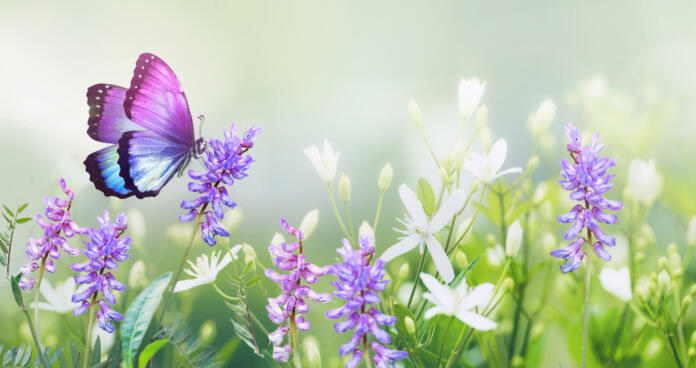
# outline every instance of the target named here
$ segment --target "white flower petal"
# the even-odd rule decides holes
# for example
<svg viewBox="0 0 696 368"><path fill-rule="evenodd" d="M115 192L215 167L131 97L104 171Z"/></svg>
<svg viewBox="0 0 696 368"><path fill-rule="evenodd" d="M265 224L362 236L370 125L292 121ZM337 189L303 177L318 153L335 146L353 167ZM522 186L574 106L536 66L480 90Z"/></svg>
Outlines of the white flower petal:
<svg viewBox="0 0 696 368"><path fill-rule="evenodd" d="M451 220L453 216L461 210L466 200L466 195L463 191L457 190L444 200L439 210L433 217L428 227L429 233L434 233L438 232Z"/></svg>
<svg viewBox="0 0 696 368"><path fill-rule="evenodd" d="M494 285L490 283L484 283L477 286L470 294L463 298L459 306L460 310L465 311L473 308L478 307L482 308L486 306L493 297Z"/></svg>
<svg viewBox="0 0 696 368"><path fill-rule="evenodd" d="M211 280L201 279L203 278L199 278L195 279L185 280L180 281L176 284L173 292L175 293L191 289L192 288L212 282Z"/></svg>
<svg viewBox="0 0 696 368"><path fill-rule="evenodd" d="M438 271L442 277L445 283L449 284L454 278L454 271L451 263L447 255L441 245L434 236L429 236L426 240L426 244L429 252Z"/></svg>
<svg viewBox="0 0 696 368"><path fill-rule="evenodd" d="M380 257L383 261L388 262L396 257L409 251L416 247L421 241L420 237L416 235L412 235L402 239L397 243L388 248Z"/></svg>
<svg viewBox="0 0 696 368"><path fill-rule="evenodd" d="M493 173L497 173L502 166L505 160L507 153L507 142L503 139L498 139L494 144L489 153L487 157L489 161L490 169Z"/></svg>
<svg viewBox="0 0 696 368"><path fill-rule="evenodd" d="M433 276L425 273L421 273L420 276L423 283L431 293L424 293L423 297L444 309L453 309L454 301L451 290L447 285L443 285ZM431 294L428 296L425 294Z"/></svg>
<svg viewBox="0 0 696 368"><path fill-rule="evenodd" d="M503 175L515 173L521 173L522 171L523 170L519 167L515 167L513 168L507 169L497 173L496 178L501 176Z"/></svg>
<svg viewBox="0 0 696 368"><path fill-rule="evenodd" d="M407 210L413 222L418 225L423 226L427 223L427 218L422 205L418 199L416 195L406 184L402 184L399 188L399 193L403 203Z"/></svg>
<svg viewBox="0 0 696 368"><path fill-rule="evenodd" d="M433 307L429 309L425 312L424 317L425 319L429 319L436 315L441 314L447 314L445 310L440 307L436 305L436 306Z"/></svg>
<svg viewBox="0 0 696 368"><path fill-rule="evenodd" d="M629 270L627 266L624 266L617 270L609 268L604 268L600 273L599 277L602 287L607 291L624 301L630 301L632 298L631 283Z"/></svg>
<svg viewBox="0 0 696 368"><path fill-rule="evenodd" d="M456 313L456 317L466 324L473 328L478 330L487 331L497 327L496 323L480 315L473 312L465 311L461 311Z"/></svg>

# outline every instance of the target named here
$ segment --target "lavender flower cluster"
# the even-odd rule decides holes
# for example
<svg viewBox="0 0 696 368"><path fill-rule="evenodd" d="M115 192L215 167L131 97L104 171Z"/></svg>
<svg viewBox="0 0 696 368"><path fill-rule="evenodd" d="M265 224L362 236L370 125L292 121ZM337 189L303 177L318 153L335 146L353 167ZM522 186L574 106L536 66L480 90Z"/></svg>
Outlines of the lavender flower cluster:
<svg viewBox="0 0 696 368"><path fill-rule="evenodd" d="M98 307L97 318L99 326L105 331L110 333L114 331L114 327L111 321L122 321L124 316L112 310L109 304L114 305L116 301L113 291L121 291L125 290L125 285L116 280L112 273L106 270L116 270L121 262L125 261L129 257L128 253L130 246L131 238L122 234L127 228L127 216L123 213L118 214L115 223L110 223L109 212L105 210L103 218L96 218L101 226L97 229L90 228L86 232L90 238L90 242L84 242L85 248L83 252L89 261L83 264L74 263L70 266L74 271L82 274L74 277L75 284L90 284L85 291L72 296L72 302L81 304L72 312L76 317L88 311L90 307ZM101 291L103 299L97 299Z"/></svg>
<svg viewBox="0 0 696 368"><path fill-rule="evenodd" d="M79 227L71 218L70 209L75 196L73 191L67 187L65 180L60 178L60 186L63 192L67 195L67 199L45 197L44 201L46 205L45 213L46 219L37 214L35 220L43 230L43 238L30 238L26 246L26 254L31 261L30 263L21 267L22 276L19 282L19 287L26 291L32 289L37 281L29 276L33 271L41 268L40 279L44 269L51 274L57 271L53 260L60 257L59 247L65 252L73 256L80 256L80 250L69 245L66 238L71 238L78 234L82 234L86 231Z"/></svg>
<svg viewBox="0 0 696 368"><path fill-rule="evenodd" d="M355 330L350 340L339 348L339 355L344 356L352 353L352 358L346 363L346 368L353 368L358 366L363 358L363 353L367 354L368 340L368 331L377 341L370 342L369 346L374 353L373 361L377 367L385 367L392 366L394 361L404 359L408 356L408 352L389 349L382 345L391 343L390 335L379 326L392 326L396 321L396 317L384 314L369 305L377 304L380 300L379 293L385 289L389 281L383 279L386 273L384 269L385 261L377 259L374 264L370 264L375 252L371 237L360 237L359 242L359 250L354 250L347 239L342 239L343 247L336 250L343 259L345 263L338 263L331 267L331 272L339 279L331 283L337 289L332 295L346 301L344 305L326 312L326 317L331 319L348 318L334 325L336 332L343 333L349 330ZM362 341L364 351L359 346Z"/></svg>
<svg viewBox="0 0 696 368"><path fill-rule="evenodd" d="M603 210L620 210L623 206L623 202L606 199L603 195L614 186L609 182L615 175L607 175L607 171L615 165L615 160L610 158L600 158L599 154L605 144L598 144L598 134L594 134L592 143L583 147L580 134L576 128L570 124L564 127L571 143L566 144L572 161L565 159L560 164L562 168L561 173L563 180L558 181L564 189L571 191L570 199L581 202L574 206L571 211L557 217L559 223L574 223L565 233L565 240L572 241L569 246L551 252L551 257L564 258L565 262L561 267L561 271L565 273L578 269L582 263L585 256L582 248L585 243L591 246L598 257L608 262L612 257L603 246L615 247L615 238L608 235L601 230L598 223L615 224L617 220L617 215L607 213ZM584 229L587 229L587 238L581 235ZM598 240L593 243L593 236Z"/></svg>
<svg viewBox="0 0 696 368"><path fill-rule="evenodd" d="M269 335L270 342L274 345L273 358L278 361L289 361L292 349L289 343L281 346L290 329L295 337L298 330L306 331L310 329L310 322L306 321L302 315L308 313L308 305L304 299L322 303L330 301L331 297L329 293L318 293L312 290L310 286L301 284L302 279L308 284L314 284L320 277L325 275L330 271L330 267L320 267L306 261L302 245L303 235L302 231L290 226L285 219L281 219L280 224L285 231L296 238L295 242L277 245L271 244L269 248L273 261L277 268L288 273L281 274L270 268L265 270L265 275L280 285L282 292L278 297L268 299L267 309L269 318L272 322L281 326ZM290 327L285 323L290 320Z"/></svg>
<svg viewBox="0 0 696 368"><path fill-rule="evenodd" d="M233 209L237 205L230 197L224 185L233 185L235 181L245 178L247 169L253 161L252 157L244 154L253 146L253 139L261 132L260 128L252 127L247 131L242 138L237 137L236 126L232 124L231 129L224 131L224 142L217 139L211 139L208 144L208 148L202 161L207 171L203 172L188 170L189 177L198 182L189 182L188 187L189 191L200 194L196 199L182 201L181 208L189 211L179 217L181 222L189 222L201 215L201 235L203 240L212 247L217 243L215 239L217 235L225 237L229 236L228 232L217 222L224 218L223 205ZM207 210L210 205L213 212Z"/></svg>

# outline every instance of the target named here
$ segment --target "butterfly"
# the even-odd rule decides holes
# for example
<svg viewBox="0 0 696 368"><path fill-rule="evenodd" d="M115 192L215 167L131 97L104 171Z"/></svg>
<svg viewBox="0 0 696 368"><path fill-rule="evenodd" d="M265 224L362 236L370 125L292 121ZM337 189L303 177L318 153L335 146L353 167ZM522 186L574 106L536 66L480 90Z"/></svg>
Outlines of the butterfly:
<svg viewBox="0 0 696 368"><path fill-rule="evenodd" d="M139 198L156 196L177 172L181 174L191 159L205 151L205 141L201 138L195 140L193 123L187 100L180 83L173 71L163 60L151 53L143 53L138 57L129 89L115 85L102 83L89 87L86 94L89 113L87 134L93 139L110 145L89 155L84 162L86 170L96 188L106 196L125 198L132 196Z"/></svg>

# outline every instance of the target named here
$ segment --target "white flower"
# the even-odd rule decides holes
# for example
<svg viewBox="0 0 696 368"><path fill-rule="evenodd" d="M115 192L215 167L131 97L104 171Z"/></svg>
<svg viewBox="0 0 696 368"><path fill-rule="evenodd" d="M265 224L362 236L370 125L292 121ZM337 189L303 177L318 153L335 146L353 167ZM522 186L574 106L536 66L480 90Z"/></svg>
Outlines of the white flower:
<svg viewBox="0 0 696 368"><path fill-rule="evenodd" d="M324 140L322 153L320 153L319 149L315 144L304 150L305 155L307 156L319 174L322 180L327 184L333 182L336 173L337 163L339 158L340 152L334 153L331 145L328 140Z"/></svg>
<svg viewBox="0 0 696 368"><path fill-rule="evenodd" d="M634 159L630 164L628 174L628 190L634 199L647 205L651 205L659 195L661 191L663 182L661 174L656 169L654 160L645 161L638 159Z"/></svg>
<svg viewBox="0 0 696 368"><path fill-rule="evenodd" d="M488 247L486 250L486 257L489 263L494 266L500 266L505 258L505 254L501 244L497 244L493 247Z"/></svg>
<svg viewBox="0 0 696 368"><path fill-rule="evenodd" d="M547 131L552 122L555 117L556 113L556 107L554 103L551 99L545 99L540 105L536 111L532 114L530 116L528 120L528 126L531 133L536 137Z"/></svg>
<svg viewBox="0 0 696 368"><path fill-rule="evenodd" d="M197 258L195 264L190 261L188 263L191 267L191 269L184 269L186 273L194 278L177 282L174 289L174 292L180 292L202 285L215 282L217 274L229 264L233 260L229 252L226 252L219 264L219 252L213 252L208 259L208 255L204 254ZM236 260L237 254L241 249L243 245L236 245L230 250Z"/></svg>
<svg viewBox="0 0 696 368"><path fill-rule="evenodd" d="M304 236L304 240L310 237L316 228L319 218L319 209L313 209L306 214L303 218L300 224L299 228L302 232Z"/></svg>
<svg viewBox="0 0 696 368"><path fill-rule="evenodd" d="M463 166L482 182L487 184L490 183L500 176L512 173L521 173L522 169L518 167L512 168L499 172L503 164L507 154L507 144L504 139L500 139L495 142L488 155L484 155L472 154L471 158L466 160Z"/></svg>
<svg viewBox="0 0 696 368"><path fill-rule="evenodd" d="M359 237L369 237L374 240L375 236L373 228L371 227L367 221L363 221L359 227L358 233Z"/></svg>
<svg viewBox="0 0 696 368"><path fill-rule="evenodd" d="M455 288L451 288L438 282L436 278L428 274L421 273L420 277L429 291L423 294L423 297L435 305L424 313L424 318L429 319L436 315L441 314L455 316L464 323L475 329L486 331L495 328L497 324L485 317L471 310L477 307L483 309L493 296L494 285L490 283L482 283L469 292L465 279Z"/></svg>
<svg viewBox="0 0 696 368"><path fill-rule="evenodd" d="M409 100L408 106L408 110L409 116L411 120L416 126L420 125L421 121L421 112L419 107L415 100L411 97Z"/></svg>
<svg viewBox="0 0 696 368"><path fill-rule="evenodd" d="M479 81L476 77L468 80L464 79L460 80L458 89L459 95L459 106L460 116L465 117L473 116L472 115L478 106L485 91L486 83Z"/></svg>
<svg viewBox="0 0 696 368"><path fill-rule="evenodd" d="M48 280L44 279L40 287L41 294L46 300L46 302L38 302L38 308L44 310L56 312L60 314L71 312L77 307L79 306L79 303L73 303L71 299L72 295L83 292L88 287L85 285L80 285L79 287L75 284L74 279L70 276L64 283L60 284L54 289ZM35 308L36 303L31 303L30 307Z"/></svg>
<svg viewBox="0 0 696 368"><path fill-rule="evenodd" d="M516 220L508 229L506 240L506 246L505 248L506 256L510 257L514 257L518 254L521 244L523 231L520 225L519 220Z"/></svg>
<svg viewBox="0 0 696 368"><path fill-rule="evenodd" d="M627 266L623 266L617 270L610 268L603 268L599 276L602 287L607 291L624 301L630 301L632 297L631 284L629 271Z"/></svg>
<svg viewBox="0 0 696 368"><path fill-rule="evenodd" d="M397 230L404 234L400 241L386 250L380 258L386 262L420 245L420 252L423 252L423 243L425 243L437 269L447 283L451 282L455 276L452 265L442 246L435 236L451 219L456 213L460 211L466 199L466 195L460 191L455 191L443 201L439 210L429 221L421 204L414 193L406 184L399 186L399 193L408 213L405 221L401 221L406 227L404 231Z"/></svg>

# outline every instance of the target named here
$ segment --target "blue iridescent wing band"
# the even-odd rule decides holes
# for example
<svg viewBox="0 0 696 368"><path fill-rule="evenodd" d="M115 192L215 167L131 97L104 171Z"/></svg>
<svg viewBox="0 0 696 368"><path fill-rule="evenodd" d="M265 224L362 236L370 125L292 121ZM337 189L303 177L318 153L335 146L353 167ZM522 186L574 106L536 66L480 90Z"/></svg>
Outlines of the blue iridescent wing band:
<svg viewBox="0 0 696 368"><path fill-rule="evenodd" d="M133 192L125 188L125 181L120 175L121 168L118 163L118 145L111 145L101 150L94 152L87 157L84 162L87 171L90 176L90 181L92 181L97 189L101 191L107 196L114 196L120 198L126 198L133 195Z"/></svg>

